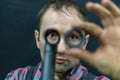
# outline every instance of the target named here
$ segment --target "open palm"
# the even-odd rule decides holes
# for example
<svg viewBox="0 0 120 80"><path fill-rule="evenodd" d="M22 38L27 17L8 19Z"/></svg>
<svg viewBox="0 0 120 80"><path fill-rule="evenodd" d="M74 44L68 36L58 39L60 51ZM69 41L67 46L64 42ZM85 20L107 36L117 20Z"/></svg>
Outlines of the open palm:
<svg viewBox="0 0 120 80"><path fill-rule="evenodd" d="M101 4L90 2L87 3L86 6L88 10L94 13L100 18L104 28L102 28L98 25L94 23L90 22L82 22L81 21L80 26L74 27L75 28L82 29L88 32L100 42L100 46L99 47L95 52L91 52L83 50L77 49L71 49L68 53L78 58L79 58L84 61L91 65L97 69L101 72L107 75L112 77L113 79L120 80L120 75L119 77L120 71L120 9L110 0L102 0L101 3ZM92 53L94 54L89 54Z"/></svg>

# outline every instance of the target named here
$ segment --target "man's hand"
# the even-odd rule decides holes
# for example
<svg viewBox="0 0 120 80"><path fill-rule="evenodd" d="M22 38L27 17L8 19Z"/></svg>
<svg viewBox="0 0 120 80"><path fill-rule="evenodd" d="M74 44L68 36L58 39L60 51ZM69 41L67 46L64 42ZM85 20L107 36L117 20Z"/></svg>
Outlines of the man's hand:
<svg viewBox="0 0 120 80"><path fill-rule="evenodd" d="M91 52L80 49L72 49L67 52L69 54L78 58L79 58L84 61L91 65L97 69L101 72L107 75L112 77L113 79L120 80L120 9L110 0L102 0L101 3L101 4L90 2L87 3L86 6L88 10L94 13L100 18L103 25L104 29L103 29L98 25L94 23L88 22L80 22L80 25L74 28L82 29L88 32L100 42L100 46L99 47L95 52Z"/></svg>
<svg viewBox="0 0 120 80"><path fill-rule="evenodd" d="M54 80L59 80L59 77L55 75L54 78Z"/></svg>

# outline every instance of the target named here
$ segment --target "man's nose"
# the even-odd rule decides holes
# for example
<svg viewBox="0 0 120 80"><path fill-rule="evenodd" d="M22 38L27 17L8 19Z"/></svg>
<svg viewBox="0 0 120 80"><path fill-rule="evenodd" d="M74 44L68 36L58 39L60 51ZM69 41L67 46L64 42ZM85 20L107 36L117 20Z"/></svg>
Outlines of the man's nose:
<svg viewBox="0 0 120 80"><path fill-rule="evenodd" d="M61 54L65 53L66 49L66 43L65 45L64 39L61 39L57 46L57 53Z"/></svg>

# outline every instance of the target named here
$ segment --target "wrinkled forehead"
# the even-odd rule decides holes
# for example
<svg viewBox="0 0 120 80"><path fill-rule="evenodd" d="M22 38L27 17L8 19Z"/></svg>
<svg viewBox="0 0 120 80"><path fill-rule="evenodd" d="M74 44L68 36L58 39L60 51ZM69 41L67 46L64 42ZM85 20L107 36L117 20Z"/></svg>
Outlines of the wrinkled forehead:
<svg viewBox="0 0 120 80"><path fill-rule="evenodd" d="M63 8L61 10L56 10L56 9L50 8L46 11L46 13L43 15L43 17L42 17L42 21L41 21L41 28L43 24L51 23L54 22L54 23L57 23L58 22L60 23L61 22L62 23L63 22L63 25L64 23L67 24L67 23L64 22L65 20L69 20L70 23L70 20L71 20L71 23L76 23L79 22L80 20L83 20L82 15L79 13L75 9L71 7L66 8L63 6ZM74 20L78 22L74 22ZM56 21L55 20L56 20ZM64 20L64 21L63 20ZM66 22L67 22L67 21Z"/></svg>

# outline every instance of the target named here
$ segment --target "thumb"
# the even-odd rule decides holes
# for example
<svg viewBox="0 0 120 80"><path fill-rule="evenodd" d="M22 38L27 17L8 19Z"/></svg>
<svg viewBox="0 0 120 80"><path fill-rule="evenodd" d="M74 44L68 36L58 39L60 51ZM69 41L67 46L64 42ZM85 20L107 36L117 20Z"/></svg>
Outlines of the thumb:
<svg viewBox="0 0 120 80"><path fill-rule="evenodd" d="M54 80L59 80L59 77L58 76L54 76Z"/></svg>
<svg viewBox="0 0 120 80"><path fill-rule="evenodd" d="M95 64L95 54L85 50L74 48L69 50L65 53L67 54L74 57L78 58L83 61L89 64L90 65L94 66Z"/></svg>

